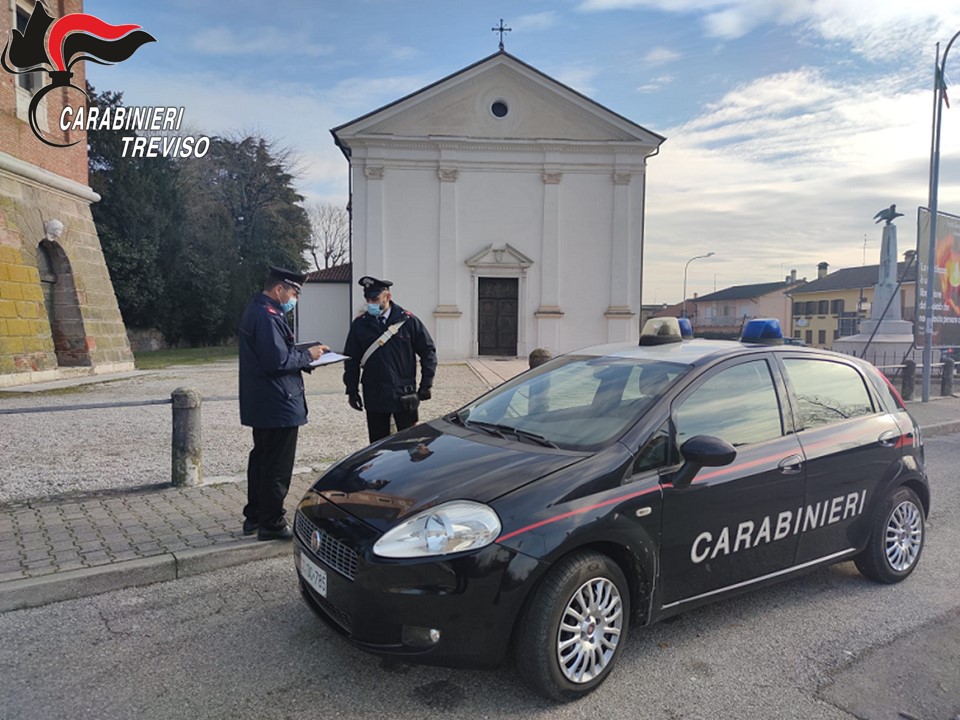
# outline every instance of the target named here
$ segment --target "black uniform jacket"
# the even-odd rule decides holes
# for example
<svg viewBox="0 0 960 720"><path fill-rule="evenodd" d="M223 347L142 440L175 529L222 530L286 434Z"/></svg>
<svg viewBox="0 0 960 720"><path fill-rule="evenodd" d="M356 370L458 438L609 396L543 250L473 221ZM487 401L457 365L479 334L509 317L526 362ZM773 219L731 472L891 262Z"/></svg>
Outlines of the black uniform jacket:
<svg viewBox="0 0 960 720"><path fill-rule="evenodd" d="M295 348L293 335L280 304L262 293L257 293L244 311L239 324L239 387L241 424L257 428L270 428L300 426L307 422L307 410L301 371L308 368L311 361L309 352Z"/></svg>
<svg viewBox="0 0 960 720"><path fill-rule="evenodd" d="M349 357L345 362L343 378L347 395L358 393L359 384L363 384L363 399L366 409L375 412L402 412L399 396L417 391L416 370L416 358L420 358L421 386L432 387L437 365L435 344L419 318L392 302L387 326L406 320L397 334L371 355L361 374L360 361L367 348L383 334L385 329L378 319L366 313L352 321L343 354Z"/></svg>

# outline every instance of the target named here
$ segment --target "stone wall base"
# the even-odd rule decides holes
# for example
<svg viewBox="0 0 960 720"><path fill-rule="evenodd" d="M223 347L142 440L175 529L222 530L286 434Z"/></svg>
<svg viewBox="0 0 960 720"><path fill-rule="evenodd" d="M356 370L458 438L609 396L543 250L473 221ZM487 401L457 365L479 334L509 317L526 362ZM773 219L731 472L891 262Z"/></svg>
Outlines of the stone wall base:
<svg viewBox="0 0 960 720"><path fill-rule="evenodd" d="M87 187L36 168L0 152L0 387L65 378L67 369L86 375L133 370L133 356L89 207L98 197Z"/></svg>
<svg viewBox="0 0 960 720"><path fill-rule="evenodd" d="M102 364L92 367L71 367L57 368L52 370L32 371L4 374L0 374L0 388L9 388L24 385L30 385L36 383L75 379L75 378L117 374L135 371L135 366L133 362L127 363Z"/></svg>

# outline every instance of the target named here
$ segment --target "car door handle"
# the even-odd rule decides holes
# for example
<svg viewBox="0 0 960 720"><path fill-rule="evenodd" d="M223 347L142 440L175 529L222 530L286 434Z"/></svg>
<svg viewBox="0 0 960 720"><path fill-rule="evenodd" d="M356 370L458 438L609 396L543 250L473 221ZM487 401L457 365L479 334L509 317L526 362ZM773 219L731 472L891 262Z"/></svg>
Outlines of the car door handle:
<svg viewBox="0 0 960 720"><path fill-rule="evenodd" d="M797 454L793 454L781 460L778 464L778 468L781 474L796 474L801 472L803 462L801 457Z"/></svg>
<svg viewBox="0 0 960 720"><path fill-rule="evenodd" d="M887 430L878 437L878 443L884 447L894 447L898 442L901 437L901 433L894 430Z"/></svg>

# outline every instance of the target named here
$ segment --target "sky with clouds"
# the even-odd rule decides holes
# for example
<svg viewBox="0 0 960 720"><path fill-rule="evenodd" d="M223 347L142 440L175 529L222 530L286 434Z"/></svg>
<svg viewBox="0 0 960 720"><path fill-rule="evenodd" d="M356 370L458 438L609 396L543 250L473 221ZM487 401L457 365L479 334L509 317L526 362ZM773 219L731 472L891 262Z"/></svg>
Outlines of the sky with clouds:
<svg viewBox="0 0 960 720"><path fill-rule="evenodd" d="M454 0L220 0L156 0L147 4L115 0L86 0L83 10L113 24L138 23L157 39L125 62L108 68L87 62L87 76L98 90L123 91L125 105L183 105L186 123L199 134L260 133L294 152L300 161L299 191L309 199L346 203L348 168L328 131L472 64L498 50L498 35L491 30L503 17L507 52L668 140L648 163L644 297L646 303L680 301L685 263L696 254L717 253L689 265L688 296L733 285L781 280L793 269L812 280L821 260L836 268L879 262L880 230L872 218L879 209L898 204L900 253L916 244L916 209L928 202L935 43L943 48L960 26L960 0L513 0L505 2ZM946 79L957 78L955 109L944 111L941 147L940 210L960 216L960 46L948 55Z"/></svg>

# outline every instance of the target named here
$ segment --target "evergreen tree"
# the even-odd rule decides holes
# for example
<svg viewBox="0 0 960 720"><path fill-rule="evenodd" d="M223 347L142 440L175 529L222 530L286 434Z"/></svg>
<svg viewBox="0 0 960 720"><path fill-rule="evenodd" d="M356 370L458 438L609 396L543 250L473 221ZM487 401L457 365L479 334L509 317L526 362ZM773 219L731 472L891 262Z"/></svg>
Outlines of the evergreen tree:
<svg viewBox="0 0 960 720"><path fill-rule="evenodd" d="M304 265L303 254L308 245L310 228L306 213L298 204L303 198L293 190L293 168L289 153L274 150L270 142L262 138L247 136L242 138L213 138L207 156L181 161L181 186L188 208L184 232L185 258L178 281L183 297L204 297L203 309L197 309L201 316L182 326L178 336L193 344L217 341L234 335L239 317L252 294L260 290L269 264L300 270Z"/></svg>
<svg viewBox="0 0 960 720"><path fill-rule="evenodd" d="M131 131L93 130L89 132L90 185L102 198L91 207L124 322L130 327L159 328L170 344L214 345L235 335L241 313L254 292L259 291L270 264L301 270L306 266L303 256L309 245L310 224L300 196L293 188L295 167L290 153L273 147L272 143L261 137L211 138L210 150L203 158L123 158L123 139ZM122 94L110 91L99 94L88 84L91 106L115 108L122 104Z"/></svg>
<svg viewBox="0 0 960 720"><path fill-rule="evenodd" d="M123 158L122 133L107 129L88 131L89 183L102 199L90 206L121 313L127 326L143 328L158 327L166 309L169 265L178 253L182 202L178 186L176 165L168 158ZM114 109L122 105L122 93L107 91L99 95L88 83L89 106Z"/></svg>

